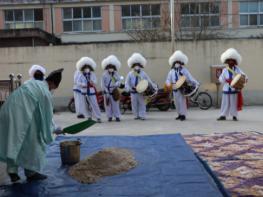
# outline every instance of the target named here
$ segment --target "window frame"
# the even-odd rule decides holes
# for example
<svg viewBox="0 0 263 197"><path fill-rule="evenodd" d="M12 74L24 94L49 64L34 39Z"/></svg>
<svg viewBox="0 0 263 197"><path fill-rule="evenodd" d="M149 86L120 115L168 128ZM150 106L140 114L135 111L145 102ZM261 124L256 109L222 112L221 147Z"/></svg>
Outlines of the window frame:
<svg viewBox="0 0 263 197"><path fill-rule="evenodd" d="M87 6L83 7L69 7L71 8L66 7L62 8L62 19L63 29L63 33L91 33L102 32L102 13L101 6ZM84 30L84 21L91 21L92 23L92 30ZM81 30L77 31L74 30L74 21L81 21ZM77 9L75 8L81 9L81 17L79 18L74 18L74 9ZM71 11L71 18L64 18L64 10L66 9L70 9ZM68 22L66 21L71 22L71 31L65 31L64 24L64 22ZM99 8L100 10L100 17L94 17L93 14L93 8ZM90 10L90 17L84 17L84 10L85 8L89 8ZM96 21L100 21L100 28L99 30L95 30L94 26L95 22Z"/></svg>
<svg viewBox="0 0 263 197"><path fill-rule="evenodd" d="M17 27L16 25L21 24L23 24L24 27L22 28L28 28L27 25L28 24L33 24L33 27L28 27L31 28L39 28L44 30L45 29L44 24L44 16L43 9L41 8L35 8L31 9L5 9L4 12L4 21L5 29L22 29ZM35 11L37 10L41 10L42 12L42 20L35 20ZM26 20L25 12L29 10L32 10L33 12L32 20ZM21 21L17 21L15 17L15 11L22 11L22 19ZM10 12L10 11L12 12L13 20L11 21L7 21L6 18L6 12ZM40 28L38 24L41 23L41 27ZM9 27L14 26L11 28Z"/></svg>
<svg viewBox="0 0 263 197"><path fill-rule="evenodd" d="M197 28L195 29L201 28L203 23L202 18L207 17L209 18L208 22L209 24L205 26L210 29L220 28L222 26L221 23L220 19L221 13L220 14L221 3L219 2L197 2L193 2L185 3L187 2L182 2L180 5L180 27L185 30L190 29ZM190 21L189 22L189 26L183 26L182 21L182 20L184 17L188 17ZM202 4L208 4L208 9L209 7L208 13L202 13ZM193 26L192 19L192 18L197 17L198 17L198 26ZM212 25L212 18L214 17L218 17L218 25ZM218 6L218 13L214 13L213 9L212 11L212 5L215 4ZM197 11L194 11L197 13L191 13L191 5L194 5L195 3L195 8L197 4ZM187 4L188 9L188 13L182 13L182 6L186 6Z"/></svg>
<svg viewBox="0 0 263 197"><path fill-rule="evenodd" d="M121 8L121 15L122 27L122 31L127 32L125 31L143 30L156 30L161 28L161 4L130 4L128 5L122 5ZM139 16L132 16L132 6L139 6L140 12ZM159 6L159 15L152 15L152 6L156 6L155 5ZM123 16L123 6L129 6L129 8L130 16ZM148 5L150 6L150 14L148 15L143 15L143 6L147 6ZM131 28L124 28L124 21L126 20L130 20L131 22ZM144 26L143 20L148 20L146 19L150 19L150 28L145 28L145 24ZM154 28L153 23L155 19L159 19L160 23L159 27L155 27ZM139 20L139 28L134 27L134 22L132 22L137 20Z"/></svg>
<svg viewBox="0 0 263 197"><path fill-rule="evenodd" d="M258 8L257 12L250 12L249 9L249 3L252 3L249 1L239 1L239 26L240 28L253 27L251 28L256 27L263 27L263 20L261 25L261 19L260 21L261 17L259 16L263 15L263 9L262 10L261 12L261 5L262 7L263 8L263 0L255 0L257 1L252 1L257 3L257 10ZM250 16L252 15L256 15L257 17L257 24L255 25L250 25ZM241 16L248 16L247 19L247 25L241 25ZM247 3L247 12L241 12L241 3Z"/></svg>

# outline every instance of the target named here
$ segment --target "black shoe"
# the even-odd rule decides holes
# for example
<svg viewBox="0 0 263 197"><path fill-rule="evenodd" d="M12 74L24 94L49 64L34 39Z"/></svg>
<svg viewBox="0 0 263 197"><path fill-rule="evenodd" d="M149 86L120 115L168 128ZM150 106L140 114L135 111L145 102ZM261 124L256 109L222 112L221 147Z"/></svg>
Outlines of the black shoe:
<svg viewBox="0 0 263 197"><path fill-rule="evenodd" d="M186 119L185 115L181 115L180 119L181 121L185 121Z"/></svg>
<svg viewBox="0 0 263 197"><path fill-rule="evenodd" d="M97 119L97 123L102 123L101 119Z"/></svg>
<svg viewBox="0 0 263 197"><path fill-rule="evenodd" d="M12 183L19 181L20 180L20 176L19 178L18 174L14 173L10 173L8 174L11 180L11 182L14 182Z"/></svg>
<svg viewBox="0 0 263 197"><path fill-rule="evenodd" d="M233 121L238 121L237 117L235 116L233 116Z"/></svg>
<svg viewBox="0 0 263 197"><path fill-rule="evenodd" d="M82 115L78 115L77 118L81 119L85 118L85 116L81 114Z"/></svg>
<svg viewBox="0 0 263 197"><path fill-rule="evenodd" d="M28 182L33 181L43 180L47 179L47 176L43 174L41 174L37 172L32 175L27 177L27 180Z"/></svg>
<svg viewBox="0 0 263 197"><path fill-rule="evenodd" d="M112 118L108 118L108 122L112 122Z"/></svg>
<svg viewBox="0 0 263 197"><path fill-rule="evenodd" d="M179 116L174 119L179 120L181 117L181 115L177 115Z"/></svg>
<svg viewBox="0 0 263 197"><path fill-rule="evenodd" d="M221 121L227 120L226 119L226 117L225 116L221 116L216 120Z"/></svg>
<svg viewBox="0 0 263 197"><path fill-rule="evenodd" d="M134 120L139 120L141 118L139 117L135 117Z"/></svg>
<svg viewBox="0 0 263 197"><path fill-rule="evenodd" d="M120 118L116 118L116 122L120 122L121 121Z"/></svg>
<svg viewBox="0 0 263 197"><path fill-rule="evenodd" d="M145 121L143 120L147 120L143 117L140 117L140 120Z"/></svg>

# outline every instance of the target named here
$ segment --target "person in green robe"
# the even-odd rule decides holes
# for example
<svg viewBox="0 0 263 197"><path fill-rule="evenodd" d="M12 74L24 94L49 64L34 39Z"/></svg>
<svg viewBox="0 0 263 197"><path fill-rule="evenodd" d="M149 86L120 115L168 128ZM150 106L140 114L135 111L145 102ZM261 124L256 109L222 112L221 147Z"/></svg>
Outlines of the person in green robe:
<svg viewBox="0 0 263 197"><path fill-rule="evenodd" d="M61 81L63 68L58 70L54 71L43 81L35 80L33 79L28 81L12 93L8 98L0 110L0 161L7 163L7 172L9 175L12 182L17 182L20 178L18 174L18 167L22 167L24 170L28 181L47 179L46 175L40 173L40 172L45 164L46 146L53 141L53 132L55 129L52 120L53 115L52 96L51 91L57 89Z"/></svg>

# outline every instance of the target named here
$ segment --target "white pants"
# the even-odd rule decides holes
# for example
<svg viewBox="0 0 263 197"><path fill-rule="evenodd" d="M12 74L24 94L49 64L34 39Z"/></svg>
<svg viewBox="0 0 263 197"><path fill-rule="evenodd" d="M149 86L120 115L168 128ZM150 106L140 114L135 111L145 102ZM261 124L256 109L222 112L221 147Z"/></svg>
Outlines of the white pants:
<svg viewBox="0 0 263 197"><path fill-rule="evenodd" d="M81 94L80 101L79 99L80 105L79 103L80 108L80 110L79 108L81 114L82 114L87 118L91 118L92 116L92 111L90 106L88 102L87 103L86 95Z"/></svg>
<svg viewBox="0 0 263 197"><path fill-rule="evenodd" d="M112 95L106 95L108 96L104 96L104 103L106 111L107 117L110 118L114 117L116 118L120 118L120 110L119 101L116 102L113 98ZM109 101L109 105L107 105L106 101L108 97Z"/></svg>
<svg viewBox="0 0 263 197"><path fill-rule="evenodd" d="M230 115L232 116L236 116L236 118L238 114L237 107L237 94L224 94L223 92L222 96L221 111L221 116L226 116L226 117Z"/></svg>
<svg viewBox="0 0 263 197"><path fill-rule="evenodd" d="M96 95L92 95L90 96L86 95L85 97L84 95L85 101L85 105L86 103L85 107L83 107L85 110L85 116L87 116L88 118L92 118L90 117L95 116L95 118L100 119L101 119L101 112L98 104Z"/></svg>
<svg viewBox="0 0 263 197"><path fill-rule="evenodd" d="M84 100L82 94L78 92L74 91L74 100L76 112L77 116L78 115L84 114L83 115L85 114L81 112L82 106L81 108L81 104L83 107L83 101L80 100Z"/></svg>
<svg viewBox="0 0 263 197"><path fill-rule="evenodd" d="M177 91L173 91L174 101L175 99L176 110L179 115L183 115L186 116L187 112L187 108L186 97L182 95L182 94L179 90Z"/></svg>
<svg viewBox="0 0 263 197"><path fill-rule="evenodd" d="M138 117L145 118L146 114L146 106L144 98L142 94L135 93L131 93L131 97L132 111L135 117Z"/></svg>

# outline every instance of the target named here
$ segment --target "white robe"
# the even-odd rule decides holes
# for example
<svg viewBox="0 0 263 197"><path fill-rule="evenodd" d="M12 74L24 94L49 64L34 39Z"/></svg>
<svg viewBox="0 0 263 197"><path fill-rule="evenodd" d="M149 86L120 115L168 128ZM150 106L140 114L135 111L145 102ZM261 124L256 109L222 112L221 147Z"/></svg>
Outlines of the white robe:
<svg viewBox="0 0 263 197"><path fill-rule="evenodd" d="M230 115L230 116L234 116L237 117L238 115L237 102L238 98L237 96L238 92L234 87L233 89L227 81L227 80L231 80L235 77L234 76L227 68L224 68L219 78L220 83L223 84L222 99L221 105L220 116L224 116L226 117ZM238 73L245 75L245 74L239 67L235 66L232 70L237 74L240 74ZM247 80L247 75L246 78Z"/></svg>
<svg viewBox="0 0 263 197"><path fill-rule="evenodd" d="M145 118L146 114L146 105L145 100L143 94L141 94L137 93L135 89L137 85L140 81L144 79L148 81L154 88L157 88L155 84L151 81L150 77L142 70L141 70L138 77L138 79L136 82L136 78L137 78L134 72L135 71L130 71L127 76L126 78L125 85L125 89L130 92L131 92L131 98L132 110L135 117Z"/></svg>
<svg viewBox="0 0 263 197"><path fill-rule="evenodd" d="M116 118L120 118L120 110L119 101L116 101L113 99L112 92L115 88L119 87L121 83L120 76L116 71L115 71L112 76L107 70L103 75L102 77L101 84L102 91L104 92L104 101L107 117L110 118L114 117ZM109 99L109 103L105 102L108 100L106 99Z"/></svg>
<svg viewBox="0 0 263 197"><path fill-rule="evenodd" d="M85 101L84 99L83 101L83 97L81 93L81 88L78 84L77 81L81 73L79 72L81 71L76 70L74 74L74 83L73 88L74 98L76 113L78 115L84 115L84 112L82 107L81 107Z"/></svg>
<svg viewBox="0 0 263 197"><path fill-rule="evenodd" d="M97 82L96 76L94 72L92 72L88 75L84 75L82 72L78 78L77 83L81 88L82 97L81 102L81 107L84 111L84 115L89 118L91 118L93 114L97 119L100 119L101 117L101 112L98 103L96 95L96 91L95 87L90 87L92 86L87 87L87 85L89 81L94 84L98 83Z"/></svg>
<svg viewBox="0 0 263 197"><path fill-rule="evenodd" d="M171 69L168 74L166 81L166 84L169 86L176 83L180 77L180 76L184 75L185 76L187 81L196 85L199 85L199 83L190 73L187 68L183 67L179 67L178 69ZM174 89L173 92L174 101L176 106L176 110L179 115L183 115L186 116L187 112L187 106L186 97L178 90Z"/></svg>

